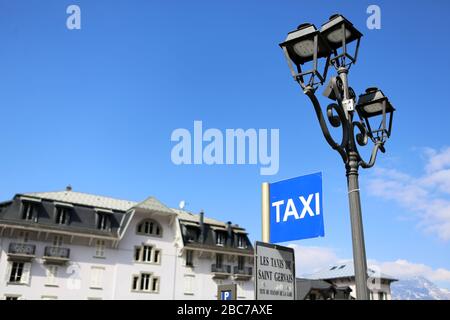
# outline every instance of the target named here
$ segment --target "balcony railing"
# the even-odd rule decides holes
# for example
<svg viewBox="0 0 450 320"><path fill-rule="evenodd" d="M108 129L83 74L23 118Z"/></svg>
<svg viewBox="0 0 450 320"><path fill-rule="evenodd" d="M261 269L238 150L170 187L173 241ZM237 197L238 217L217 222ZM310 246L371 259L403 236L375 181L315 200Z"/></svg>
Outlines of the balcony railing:
<svg viewBox="0 0 450 320"><path fill-rule="evenodd" d="M32 244L22 243L10 243L9 245L8 256L11 258L18 259L31 260L35 255L36 246Z"/></svg>
<svg viewBox="0 0 450 320"><path fill-rule="evenodd" d="M252 276L253 274L253 268L251 267L246 267L240 268L237 266L236 265L233 269L233 271L234 275L239 276Z"/></svg>
<svg viewBox="0 0 450 320"><path fill-rule="evenodd" d="M45 247L43 259L47 262L52 263L65 263L69 260L70 254L70 250L69 248L59 247Z"/></svg>
<svg viewBox="0 0 450 320"><path fill-rule="evenodd" d="M18 243L10 243L8 253L12 254L29 255L34 255L35 253L36 246L32 244Z"/></svg>
<svg viewBox="0 0 450 320"><path fill-rule="evenodd" d="M213 273L230 274L231 274L231 266L229 265L220 265L212 264L211 266L211 270Z"/></svg>

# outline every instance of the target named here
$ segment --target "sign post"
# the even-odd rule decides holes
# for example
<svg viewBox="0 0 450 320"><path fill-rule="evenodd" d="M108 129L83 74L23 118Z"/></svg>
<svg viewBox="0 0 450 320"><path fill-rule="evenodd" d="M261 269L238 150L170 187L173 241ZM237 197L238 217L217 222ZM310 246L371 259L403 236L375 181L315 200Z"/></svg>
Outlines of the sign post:
<svg viewBox="0 0 450 320"><path fill-rule="evenodd" d="M255 249L255 300L295 300L295 284L296 280L295 275L295 261L293 248L270 244L262 242L256 242Z"/></svg>
<svg viewBox="0 0 450 320"><path fill-rule="evenodd" d="M268 243L270 242L270 187L269 183L263 183L262 186L262 241Z"/></svg>

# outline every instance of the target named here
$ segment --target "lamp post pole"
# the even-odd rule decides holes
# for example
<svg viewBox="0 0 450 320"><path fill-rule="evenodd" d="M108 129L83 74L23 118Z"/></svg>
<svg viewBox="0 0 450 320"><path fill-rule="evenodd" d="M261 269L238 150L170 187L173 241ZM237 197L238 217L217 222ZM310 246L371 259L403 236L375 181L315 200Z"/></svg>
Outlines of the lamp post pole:
<svg viewBox="0 0 450 320"><path fill-rule="evenodd" d="M355 275L356 295L359 300L369 300L369 294L367 284L367 267L365 247L363 226L358 177L358 166L357 156L354 151L350 151L348 163L346 164L348 191L352 237L353 257Z"/></svg>
<svg viewBox="0 0 450 320"><path fill-rule="evenodd" d="M347 180L349 203L353 253L353 259L355 275L356 297L361 300L369 300L369 293L367 285L367 264L363 226L359 184L359 160L358 155L355 149L356 147L352 123L353 114L344 109L346 113L348 130L350 131L346 151L347 155L347 160L345 164ZM340 68L337 73L341 79L343 87L343 100L349 99L348 69L344 68Z"/></svg>

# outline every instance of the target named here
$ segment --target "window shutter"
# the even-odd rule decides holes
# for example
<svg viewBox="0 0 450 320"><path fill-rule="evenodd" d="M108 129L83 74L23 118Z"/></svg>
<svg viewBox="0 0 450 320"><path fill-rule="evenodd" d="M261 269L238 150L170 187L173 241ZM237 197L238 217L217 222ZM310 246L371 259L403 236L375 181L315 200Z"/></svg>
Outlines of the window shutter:
<svg viewBox="0 0 450 320"><path fill-rule="evenodd" d="M90 286L93 287L97 287L98 285L98 269L96 268L92 268L91 271L91 281Z"/></svg>
<svg viewBox="0 0 450 320"><path fill-rule="evenodd" d="M29 284L30 279L31 263L24 263L22 277L20 282L23 284Z"/></svg>
<svg viewBox="0 0 450 320"><path fill-rule="evenodd" d="M90 279L90 287L94 287L96 283L96 270L95 268L91 268Z"/></svg>
<svg viewBox="0 0 450 320"><path fill-rule="evenodd" d="M12 263L14 262L8 261L7 262L7 263L5 275L5 282L9 282L10 277L12 268Z"/></svg>
<svg viewBox="0 0 450 320"><path fill-rule="evenodd" d="M103 273L104 269L99 267L92 267L91 270L91 281L90 286L96 288L100 288L104 285L102 284L103 278Z"/></svg>
<svg viewBox="0 0 450 320"><path fill-rule="evenodd" d="M187 294L194 294L194 290L195 276L193 275L185 275L184 278L184 293Z"/></svg>

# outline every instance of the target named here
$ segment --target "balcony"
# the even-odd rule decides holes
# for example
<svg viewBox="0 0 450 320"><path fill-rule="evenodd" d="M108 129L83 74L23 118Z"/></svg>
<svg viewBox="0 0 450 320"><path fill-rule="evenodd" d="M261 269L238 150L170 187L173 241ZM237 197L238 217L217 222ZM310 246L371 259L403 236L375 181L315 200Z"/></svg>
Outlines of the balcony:
<svg viewBox="0 0 450 320"><path fill-rule="evenodd" d="M67 263L69 260L70 254L70 250L69 248L57 247L45 247L44 255L43 258L45 263L50 264L62 264L60 265Z"/></svg>
<svg viewBox="0 0 450 320"><path fill-rule="evenodd" d="M240 268L237 266L236 265L233 269L233 274L235 279L238 280L246 280L250 279L253 275L253 268L251 267L246 267Z"/></svg>
<svg viewBox="0 0 450 320"><path fill-rule="evenodd" d="M35 256L35 252L36 246L32 244L22 243L10 243L9 245L8 256L8 260L22 261L27 262L32 260Z"/></svg>
<svg viewBox="0 0 450 320"><path fill-rule="evenodd" d="M211 271L216 278L226 278L231 275L231 266L229 265L220 265L212 264L211 267Z"/></svg>

